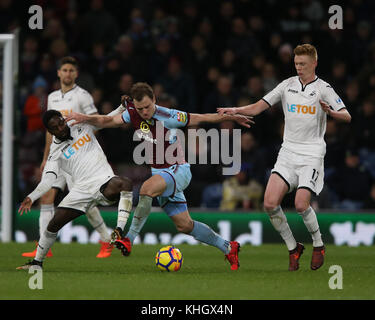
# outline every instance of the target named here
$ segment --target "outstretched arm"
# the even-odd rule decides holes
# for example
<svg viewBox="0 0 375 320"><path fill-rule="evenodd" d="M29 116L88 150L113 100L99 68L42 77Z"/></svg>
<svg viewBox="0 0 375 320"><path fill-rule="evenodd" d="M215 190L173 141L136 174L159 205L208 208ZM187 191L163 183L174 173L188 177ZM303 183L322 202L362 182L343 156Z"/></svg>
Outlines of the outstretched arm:
<svg viewBox="0 0 375 320"><path fill-rule="evenodd" d="M21 216L25 211L25 213L29 212L31 207L33 203L48 191L50 190L56 178L56 173L52 172L46 172L41 181L31 194L29 194L22 202L18 211Z"/></svg>
<svg viewBox="0 0 375 320"><path fill-rule="evenodd" d="M242 115L229 115L223 114L225 115L215 114L199 114L191 113L190 116L189 126L193 126L203 122L210 123L219 123L225 121L234 121L241 125L245 127L249 128L252 126L249 124L254 124L254 122L251 117L247 117Z"/></svg>
<svg viewBox="0 0 375 320"><path fill-rule="evenodd" d="M259 114L265 110L269 108L269 104L268 104L262 99L255 103L248 105L240 107L226 108L218 108L217 111L220 115L226 114L231 115L240 114L250 116L255 116Z"/></svg>
<svg viewBox="0 0 375 320"><path fill-rule="evenodd" d="M322 100L319 101L323 110L327 115L331 116L334 120L350 123L351 121L351 116L349 112L348 112L346 108L336 111L331 109L330 105Z"/></svg>
<svg viewBox="0 0 375 320"><path fill-rule="evenodd" d="M112 115L87 115L79 113L73 112L66 117L66 121L76 120L72 124L72 125L76 125L80 123L86 123L94 126L100 128L114 128L122 126L125 123L122 119L122 115L120 114Z"/></svg>

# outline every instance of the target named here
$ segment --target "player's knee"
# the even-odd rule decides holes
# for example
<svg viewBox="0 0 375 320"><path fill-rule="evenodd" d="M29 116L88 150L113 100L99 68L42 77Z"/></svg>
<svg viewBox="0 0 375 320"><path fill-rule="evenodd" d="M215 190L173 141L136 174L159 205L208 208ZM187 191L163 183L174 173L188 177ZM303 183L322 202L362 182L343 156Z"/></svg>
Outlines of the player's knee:
<svg viewBox="0 0 375 320"><path fill-rule="evenodd" d="M132 180L130 180L130 179L126 177L122 177L121 180L122 184L121 182L121 191L132 191L133 187Z"/></svg>
<svg viewBox="0 0 375 320"><path fill-rule="evenodd" d="M55 218L54 216L50 221L47 227L47 231L51 232L56 233L60 230L62 226L61 227Z"/></svg>
<svg viewBox="0 0 375 320"><path fill-rule="evenodd" d="M51 189L50 191L44 194L41 198L40 202L42 205L53 204L54 204L55 196L55 192Z"/></svg>
<svg viewBox="0 0 375 320"><path fill-rule="evenodd" d="M278 207L280 204L274 199L266 198L265 197L263 207L264 205L264 210L268 213L274 211L274 209Z"/></svg>
<svg viewBox="0 0 375 320"><path fill-rule="evenodd" d="M302 212L306 211L309 207L310 206L309 202L301 200L296 200L295 203L295 207L297 212Z"/></svg>
<svg viewBox="0 0 375 320"><path fill-rule="evenodd" d="M177 231L182 233L189 234L192 232L193 228L194 225L192 220L187 220L189 221L185 221L176 225Z"/></svg>
<svg viewBox="0 0 375 320"><path fill-rule="evenodd" d="M155 191L155 186L150 183L147 183L147 181L141 186L139 194L144 195L146 195L153 198L159 195L159 193Z"/></svg>

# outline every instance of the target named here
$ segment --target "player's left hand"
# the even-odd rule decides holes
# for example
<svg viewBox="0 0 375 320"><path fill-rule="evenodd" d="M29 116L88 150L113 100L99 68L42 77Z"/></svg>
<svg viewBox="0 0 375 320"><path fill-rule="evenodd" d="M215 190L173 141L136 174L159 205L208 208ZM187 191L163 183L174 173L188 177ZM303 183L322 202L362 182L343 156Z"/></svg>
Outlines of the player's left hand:
<svg viewBox="0 0 375 320"><path fill-rule="evenodd" d="M26 197L22 202L18 211L20 214L21 216L25 211L25 213L30 212L30 209L33 202L32 201L29 197Z"/></svg>
<svg viewBox="0 0 375 320"><path fill-rule="evenodd" d="M328 115L330 115L331 111L330 105L325 102L326 101L320 100L319 101L321 105L322 110Z"/></svg>
<svg viewBox="0 0 375 320"><path fill-rule="evenodd" d="M237 114L232 116L234 121L236 121L238 124L247 128L250 128L252 124L256 124L255 123L252 116L246 116Z"/></svg>
<svg viewBox="0 0 375 320"><path fill-rule="evenodd" d="M72 126L87 121L87 116L84 114L73 112L72 111L65 119L65 121L68 122L72 120L75 120L75 122L71 123Z"/></svg>

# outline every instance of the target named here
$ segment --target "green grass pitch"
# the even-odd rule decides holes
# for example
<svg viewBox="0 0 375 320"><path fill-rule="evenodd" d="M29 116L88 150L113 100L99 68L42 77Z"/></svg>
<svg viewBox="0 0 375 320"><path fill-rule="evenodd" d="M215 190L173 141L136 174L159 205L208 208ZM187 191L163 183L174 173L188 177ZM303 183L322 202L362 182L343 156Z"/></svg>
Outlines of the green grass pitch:
<svg viewBox="0 0 375 320"><path fill-rule="evenodd" d="M100 259L95 257L99 249L99 245L82 245L77 243L67 244L56 243L52 248L54 257L45 259L43 274L43 289L31 290L28 285L31 274L23 270L15 269L28 260L20 255L34 247L34 243L20 243L0 244L0 299L83 299L168 300L200 300L223 299L227 300L260 299L375 299L375 278L374 268L375 262L375 251L373 247L365 247L327 246L326 262L321 269L314 271L309 269L312 250L311 245L305 245L306 249L300 261L300 269L296 272L288 272L288 252L283 244L269 244L256 247L248 245L242 246L240 254L240 270L231 271L228 263L218 249L203 245L178 245L184 256L184 262L181 271L170 273L159 271L155 265L155 254L162 245L135 245L131 256L124 258L116 248L110 258ZM329 288L330 277L335 276L328 271L332 265L342 266L343 276L343 288L334 290Z"/></svg>

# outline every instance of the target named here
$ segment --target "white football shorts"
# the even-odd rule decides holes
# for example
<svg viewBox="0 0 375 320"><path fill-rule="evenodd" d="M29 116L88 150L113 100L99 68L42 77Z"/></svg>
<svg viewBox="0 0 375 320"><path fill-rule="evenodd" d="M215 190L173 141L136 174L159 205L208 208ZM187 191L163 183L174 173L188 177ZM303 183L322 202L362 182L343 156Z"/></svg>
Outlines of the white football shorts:
<svg viewBox="0 0 375 320"><path fill-rule="evenodd" d="M319 194L323 188L324 182L324 158L313 157L299 154L289 151L283 148L281 148L279 152L277 160L274 167L271 172L277 174L285 181L289 188L288 193L297 188L305 188L309 190L314 194L319 195Z"/></svg>
<svg viewBox="0 0 375 320"><path fill-rule="evenodd" d="M68 174L61 170L60 169L59 175L56 179L52 186L52 188L56 188L61 190L62 192L64 191L66 186L68 186L68 191L73 186L73 182L71 176Z"/></svg>
<svg viewBox="0 0 375 320"><path fill-rule="evenodd" d="M82 211L82 213L86 213L90 208L99 205L108 206L113 205L117 201L111 201L106 198L100 191L100 187L110 180L115 175L107 177L103 179L99 180L96 185L96 191L93 193L86 189L82 190L81 188L74 186L70 190L69 192L60 203L57 207L70 208L77 210Z"/></svg>

